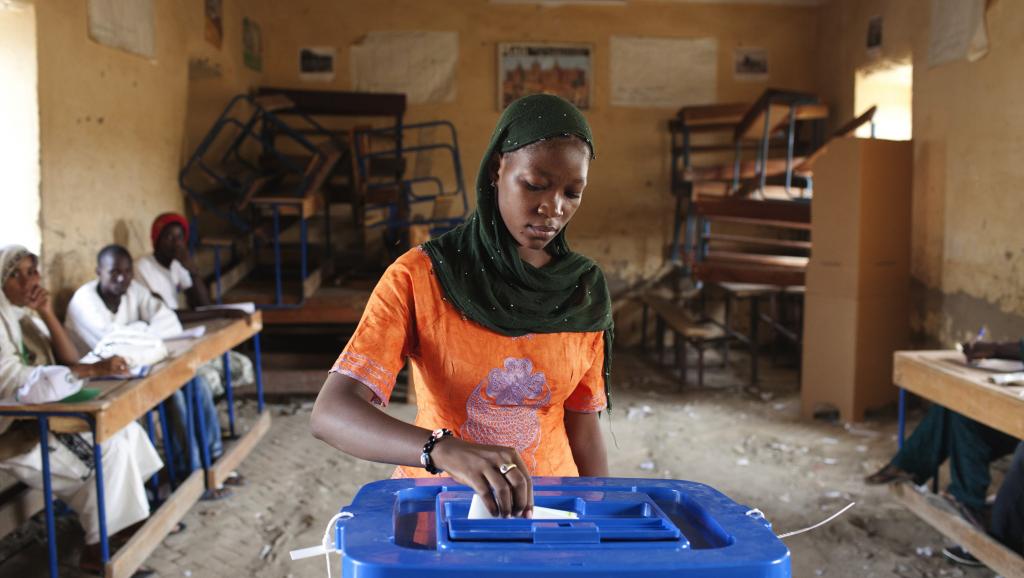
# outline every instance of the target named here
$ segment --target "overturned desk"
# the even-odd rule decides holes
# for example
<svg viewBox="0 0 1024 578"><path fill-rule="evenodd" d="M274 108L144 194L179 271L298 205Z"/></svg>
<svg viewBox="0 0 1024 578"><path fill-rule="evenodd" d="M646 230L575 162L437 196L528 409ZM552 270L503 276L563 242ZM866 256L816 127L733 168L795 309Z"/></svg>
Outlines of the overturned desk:
<svg viewBox="0 0 1024 578"><path fill-rule="evenodd" d="M899 351L894 354L894 381L900 388L900 427L899 440L902 445L905 420L905 396L908 391L1019 439L1024 438L1024 387L996 385L988 381L991 372L967 366L961 353L953 351ZM921 493L909 482L890 486L892 494L905 506L948 538L961 544L990 568L1007 578L1024 578L1024 559L966 522L938 496L928 493Z"/></svg>
<svg viewBox="0 0 1024 578"><path fill-rule="evenodd" d="M0 406L0 415L38 420L43 455L44 501L46 513L50 577L57 577L57 556L54 526L53 498L49 476L48 443L47 432L68 433L92 432L102 557L107 578L117 578L131 576L202 494L206 487L215 487L246 457L269 429L270 417L263 404L259 333L262 328L262 315L258 312L243 319L220 319L205 323L206 331L202 337L188 341L169 342L170 358L156 365L147 377L129 380L91 381L88 386L101 390L97 398L82 402ZM193 471L185 477L123 547L111 558L106 526L105 491L103 484L101 444L133 421L145 418L152 439L152 410L184 386L194 400L194 380L196 369L250 339L253 339L259 415L248 431L225 449L224 455L214 464L203 451L203 469ZM227 387L230 420L234 430L233 397L229 381Z"/></svg>

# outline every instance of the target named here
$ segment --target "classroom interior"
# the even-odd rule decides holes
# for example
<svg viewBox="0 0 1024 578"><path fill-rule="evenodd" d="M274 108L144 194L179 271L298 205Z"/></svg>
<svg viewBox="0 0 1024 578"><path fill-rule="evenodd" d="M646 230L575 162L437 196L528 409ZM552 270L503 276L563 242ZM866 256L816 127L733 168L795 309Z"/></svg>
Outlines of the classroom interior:
<svg viewBox="0 0 1024 578"><path fill-rule="evenodd" d="M359 461L313 439L308 428L312 403L385 268L403 252L466 222L476 205L476 171L499 115L517 97L541 91L561 95L580 108L592 127L595 149L584 200L567 233L572 248L600 264L612 295L616 362L610 383L616 406L600 418L612 477L695 480L763 513L777 532L809 527L854 501L857 505L822 528L786 540L793 576L1024 576L1024 558L962 517L942 493L953 476L945 464L934 482L867 485L863 479L886 464L935 404L1018 439L1024 436L1024 384L999 376L1024 370L1017 362L970 368L955 348L975 341L1010 342L1024 339L1023 108L1024 3L1014 0L378 0L0 0L0 245L21 244L34 253L57 315L64 316L74 290L96 277L96 252L114 242L137 257L153 252L150 225L163 212L188 218L190 251L216 303L252 302L257 310L244 321L215 325L188 363L206 363L234 347L257 363L257 376L221 404L221 421L235 433L221 467L214 465L152 495L154 520L124 546L112 544L104 576L131 576L144 565L160 576L321 576L324 558L291 561L288 551L320 544L324 525L366 483L391 477L392 466ZM52 505L0 466L0 575L81 575L82 530L65 504ZM386 412L409 421L416 415L414 377L403 371ZM223 500L199 501L204 484L218 484L235 468L248 480ZM1013 467L1007 454L991 462L990 503ZM132 401L150 425L166 392ZM958 565L942 552L958 544L984 562L978 566Z"/></svg>

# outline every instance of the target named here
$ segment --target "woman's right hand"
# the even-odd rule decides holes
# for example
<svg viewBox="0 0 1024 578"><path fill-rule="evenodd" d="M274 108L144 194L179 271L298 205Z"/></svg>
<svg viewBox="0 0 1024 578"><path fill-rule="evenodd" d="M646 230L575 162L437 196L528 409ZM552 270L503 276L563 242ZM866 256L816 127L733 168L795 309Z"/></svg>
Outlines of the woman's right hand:
<svg viewBox="0 0 1024 578"><path fill-rule="evenodd" d="M521 458L514 448L477 444L452 437L438 442L430 454L433 463L456 481L472 488L481 498L491 515L498 517L532 517L533 503L533 493L532 480ZM517 466L503 475L499 468L503 464L513 464Z"/></svg>

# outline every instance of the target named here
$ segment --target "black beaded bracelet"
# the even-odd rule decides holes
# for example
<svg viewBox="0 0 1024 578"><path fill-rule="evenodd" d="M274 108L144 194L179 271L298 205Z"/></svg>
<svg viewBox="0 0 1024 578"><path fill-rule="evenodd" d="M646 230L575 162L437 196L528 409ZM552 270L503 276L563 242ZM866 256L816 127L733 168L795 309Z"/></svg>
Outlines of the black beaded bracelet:
<svg viewBox="0 0 1024 578"><path fill-rule="evenodd" d="M453 432L445 428L440 428L432 432L430 437L424 446L420 458L421 463L428 473L435 475L443 472L439 469L433 464L431 453L437 443L446 438L454 436Z"/></svg>

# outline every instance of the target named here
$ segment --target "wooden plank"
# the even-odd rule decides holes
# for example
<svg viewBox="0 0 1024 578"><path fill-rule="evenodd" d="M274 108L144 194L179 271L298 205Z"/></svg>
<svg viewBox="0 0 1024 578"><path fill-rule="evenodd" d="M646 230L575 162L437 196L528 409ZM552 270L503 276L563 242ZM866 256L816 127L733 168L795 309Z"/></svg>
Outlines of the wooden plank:
<svg viewBox="0 0 1024 578"><path fill-rule="evenodd" d="M302 192L307 195L318 193L325 182L330 175L341 156L341 152L337 144L332 141L327 141L319 146L316 155L313 156L306 168L303 178L307 183L307 188Z"/></svg>
<svg viewBox="0 0 1024 578"><path fill-rule="evenodd" d="M781 288L773 285L750 283L733 283L725 282L716 284L734 297L742 299L758 296L765 296L780 292Z"/></svg>
<svg viewBox="0 0 1024 578"><path fill-rule="evenodd" d="M109 407L95 415L96 423L96 437L99 442L103 443L129 424L143 416L150 410L177 391L192 378L198 365L192 355L188 354L174 360L151 375L141 380L131 380L145 383L140 385L125 388L108 399L110 403ZM59 428L58 420L51 418L51 429Z"/></svg>
<svg viewBox="0 0 1024 578"><path fill-rule="evenodd" d="M87 414L91 414L96 421L96 440L102 443L128 424L142 416L150 409L171 395L194 375L196 365L191 354L185 354L157 365L149 376L142 379L90 383L90 387L99 387L103 390L99 397L91 401L76 403L58 403L16 406L18 410ZM53 415L49 420L50 431L65 433L78 433L90 431L87 422L77 417Z"/></svg>
<svg viewBox="0 0 1024 578"><path fill-rule="evenodd" d="M248 276L255 267L256 258L254 254L249 254L240 261L237 265L222 273L221 278L221 282L222 296L226 294ZM216 295L216 278L208 282L209 295Z"/></svg>
<svg viewBox="0 0 1024 578"><path fill-rule="evenodd" d="M266 185L272 181L272 176L261 176L252 180L246 188L237 206L238 210L243 210L248 206L252 199L264 189Z"/></svg>
<svg viewBox="0 0 1024 578"><path fill-rule="evenodd" d="M254 101L256 105L270 112L278 112L290 109L295 107L295 103L286 96L279 94L268 94L254 97Z"/></svg>
<svg viewBox="0 0 1024 578"><path fill-rule="evenodd" d="M648 304L655 312L658 317L662 318L671 329L689 339L710 339L722 336L721 330L714 325L699 323L694 320L683 310L677 305L663 298L648 294L644 294L639 299Z"/></svg>
<svg viewBox="0 0 1024 578"><path fill-rule="evenodd" d="M1024 578L1024 559L966 521L939 496L931 493L923 494L917 491L910 483L890 484L890 492L893 497L919 517L945 536L968 550L992 570L1007 578Z"/></svg>
<svg viewBox="0 0 1024 578"><path fill-rule="evenodd" d="M748 139L759 139L763 137L765 122L765 112L770 110L770 133L784 126L788 121L788 117L791 106L796 106L796 114L797 120L810 120L828 117L828 108L817 102L818 98L811 94L785 90L773 89L767 89L749 109L736 127L734 134L735 140Z"/></svg>
<svg viewBox="0 0 1024 578"><path fill-rule="evenodd" d="M262 311L257 311L250 316L240 319L222 319L206 322L208 329L204 336L191 345L190 350L194 356L196 367L212 361L228 351L250 339L254 335L262 330Z"/></svg>
<svg viewBox="0 0 1024 578"><path fill-rule="evenodd" d="M728 125L734 126L741 121L751 104L746 102L737 102L733 103L718 103L705 105L685 106L678 111L677 116L685 126L691 128L713 126L720 127Z"/></svg>
<svg viewBox="0 0 1024 578"><path fill-rule="evenodd" d="M764 254L723 251L710 251L708 254L708 260L719 262L730 262L738 264L747 264L761 266L783 268L789 268L799 270L804 270L809 260L809 257L796 256Z"/></svg>
<svg viewBox="0 0 1024 578"><path fill-rule="evenodd" d="M300 307L262 310L264 322L268 325L281 324L353 324L358 323L371 293L370 289L355 289L343 287L322 287Z"/></svg>
<svg viewBox="0 0 1024 578"><path fill-rule="evenodd" d="M727 282L768 284L782 287L789 286L805 286L805 272L801 269L762 267L754 265L708 261L701 261L694 265L695 276L702 281L720 283Z"/></svg>
<svg viewBox="0 0 1024 578"><path fill-rule="evenodd" d="M732 182L735 174L735 163L724 163L726 164L693 167L684 173L684 179L695 182ZM742 181L755 180L759 182L758 163L752 160L740 162L740 175ZM786 158L769 158L764 169L768 176L785 175L786 163ZM795 166L803 162L803 157L794 157L791 166Z"/></svg>
<svg viewBox="0 0 1024 578"><path fill-rule="evenodd" d="M252 429L241 437L237 442L231 444L220 458L215 462L207 473L207 487L214 488L220 487L232 471L236 469L241 463L252 451L269 430L271 422L270 411L264 411L257 419L253 425Z"/></svg>
<svg viewBox="0 0 1024 578"><path fill-rule="evenodd" d="M995 385L987 382L988 372L966 366L960 353L953 351L898 351L894 353L893 382L913 393L1019 439L1024 437L1024 387Z"/></svg>
<svg viewBox="0 0 1024 578"><path fill-rule="evenodd" d="M20 482L0 493L0 537L5 536L19 527L37 513L43 509L45 505L42 492L29 488Z"/></svg>
<svg viewBox="0 0 1024 578"><path fill-rule="evenodd" d="M308 218L315 215L321 204L321 195L314 193L310 193L301 197L285 196L260 196L252 199L251 204L261 208L265 208L269 211L273 205L277 205L279 209L279 214L283 216L299 216L302 218Z"/></svg>
<svg viewBox="0 0 1024 578"><path fill-rule="evenodd" d="M725 243L744 244L784 248L804 250L810 251L811 247L811 241L803 241L736 235L718 234L715 233L702 236L711 243Z"/></svg>
<svg viewBox="0 0 1024 578"><path fill-rule="evenodd" d="M738 199L721 199L701 198L692 205L698 215L709 218L727 217L793 223L794 227L801 224L809 225L811 220L810 203L805 202Z"/></svg>
<svg viewBox="0 0 1024 578"><path fill-rule="evenodd" d="M317 268L311 272L302 283L303 287L303 298L305 299L313 296L320 287L322 283L322 268Z"/></svg>
<svg viewBox="0 0 1024 578"><path fill-rule="evenodd" d="M791 221L767 219L739 217L714 217L716 222L723 222L779 228L811 231L811 223L799 223Z"/></svg>
<svg viewBox="0 0 1024 578"><path fill-rule="evenodd" d="M205 236L200 239L200 246L205 247L214 247L229 248L233 246L235 240L231 237L225 237Z"/></svg>
<svg viewBox="0 0 1024 578"><path fill-rule="evenodd" d="M850 121L835 131L831 137L821 146L815 150L798 164L794 170L805 173L813 171L813 167L816 161L824 155L828 149L828 145L838 139L850 136L861 126L872 121L877 110L877 106L871 106L866 112Z"/></svg>
<svg viewBox="0 0 1024 578"><path fill-rule="evenodd" d="M105 567L105 578L126 578L131 576L199 499L205 490L203 470L197 468L190 475L156 511L152 513L141 528L135 532L126 544L116 552Z"/></svg>
<svg viewBox="0 0 1024 578"><path fill-rule="evenodd" d="M16 406L17 410L91 414L96 421L96 437L101 444L131 422L137 419L178 390L193 377L197 368L243 342L262 329L262 315L258 312L245 319L229 320L225 319L208 322L208 331L203 337L192 342L172 342L172 358L157 365L149 375L143 379L91 382L90 387L98 387L103 390L100 396L93 400L79 403L58 403ZM65 416L52 416L50 420L50 430L57 432L82 432L89 431L88 425L81 418Z"/></svg>

